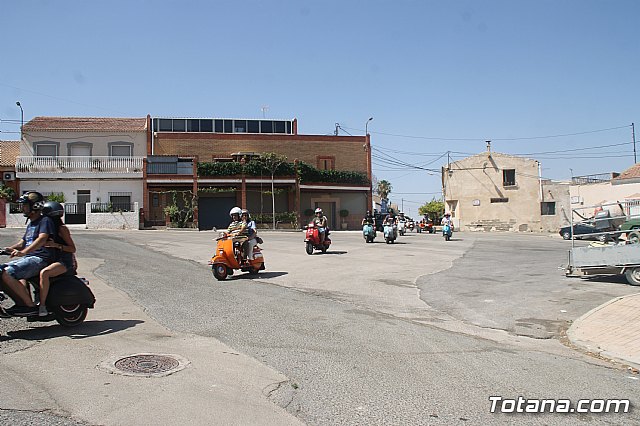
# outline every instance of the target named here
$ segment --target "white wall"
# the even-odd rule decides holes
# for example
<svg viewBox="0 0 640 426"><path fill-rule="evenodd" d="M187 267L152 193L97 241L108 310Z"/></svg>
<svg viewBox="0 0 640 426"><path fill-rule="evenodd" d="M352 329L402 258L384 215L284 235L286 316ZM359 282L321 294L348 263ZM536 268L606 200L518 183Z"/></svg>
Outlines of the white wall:
<svg viewBox="0 0 640 426"><path fill-rule="evenodd" d="M86 212L87 210L87 218L86 229L131 229L135 230L140 229L139 216L139 204L134 202L134 212L95 213L90 213L91 207L89 203L87 203Z"/></svg>
<svg viewBox="0 0 640 426"><path fill-rule="evenodd" d="M77 190L91 190L91 202L96 203L109 203L109 192L131 192L131 202L138 202L143 209L143 185L142 180L83 180L37 181L21 180L21 191L35 191L43 193L64 193L66 203L77 203Z"/></svg>

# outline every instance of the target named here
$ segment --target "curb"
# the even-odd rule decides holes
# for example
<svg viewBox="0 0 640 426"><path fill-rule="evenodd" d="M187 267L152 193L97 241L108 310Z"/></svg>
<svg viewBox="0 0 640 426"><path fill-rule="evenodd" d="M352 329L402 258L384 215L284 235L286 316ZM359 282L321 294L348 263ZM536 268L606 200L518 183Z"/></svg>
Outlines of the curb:
<svg viewBox="0 0 640 426"><path fill-rule="evenodd" d="M607 302L592 309L575 320L569 328L566 333L568 339L571 344L579 348L584 350L626 365L629 365L637 369L640 369L640 363L628 359L624 356L615 352L611 352L601 348L598 343L592 340L581 340L576 335L576 329L585 323L589 317L599 311L611 305L627 298L636 297L640 296L640 292L628 295L622 296L612 299Z"/></svg>

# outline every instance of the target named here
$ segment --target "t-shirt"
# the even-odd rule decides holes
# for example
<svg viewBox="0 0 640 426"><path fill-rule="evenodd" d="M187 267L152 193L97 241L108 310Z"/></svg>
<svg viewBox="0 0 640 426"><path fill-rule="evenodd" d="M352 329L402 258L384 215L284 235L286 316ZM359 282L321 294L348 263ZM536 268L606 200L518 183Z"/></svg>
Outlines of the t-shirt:
<svg viewBox="0 0 640 426"><path fill-rule="evenodd" d="M243 226L245 224L241 221L234 221L230 223L230 224L227 231L229 233L238 233ZM248 232L246 228L245 228L243 232L237 235L248 235Z"/></svg>
<svg viewBox="0 0 640 426"><path fill-rule="evenodd" d="M41 217L28 223L24 236L22 238L25 244L25 248L30 246L37 239L40 234L44 233L52 237L56 234L56 229L54 223L49 217L41 216ZM27 256L36 256L48 261L48 260L52 259L53 255L52 250L42 247L31 253L27 254Z"/></svg>

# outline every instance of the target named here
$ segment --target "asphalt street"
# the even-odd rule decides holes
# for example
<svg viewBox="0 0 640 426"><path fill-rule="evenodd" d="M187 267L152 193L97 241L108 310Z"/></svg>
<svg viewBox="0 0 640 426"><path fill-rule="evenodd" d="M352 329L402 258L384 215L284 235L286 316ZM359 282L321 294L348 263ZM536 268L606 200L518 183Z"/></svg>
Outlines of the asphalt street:
<svg viewBox="0 0 640 426"><path fill-rule="evenodd" d="M568 243L548 236L532 235L459 233L448 243L438 235L408 234L393 245L365 244L358 232L334 233L334 244L327 254L306 255L300 233L263 233L267 269L255 278L238 274L223 282L216 281L206 263L212 251L215 234L208 232L151 231L137 232L78 232L73 232L82 257L103 259L93 274L111 286L125 292L155 320L172 331L217 339L284 374L289 382L270 393L270 399L307 424L511 424L628 424L640 422L640 414L510 415L489 413L489 396L572 399L629 398L638 405L638 379L625 368L578 352L562 343L563 332L574 318L614 297L638 290L618 282L592 281L565 278L559 267L564 263ZM17 353L38 342L38 330L15 318L0 324L0 353ZM1 413L16 421L7 406ZM50 416L49 421L65 421L64 417Z"/></svg>

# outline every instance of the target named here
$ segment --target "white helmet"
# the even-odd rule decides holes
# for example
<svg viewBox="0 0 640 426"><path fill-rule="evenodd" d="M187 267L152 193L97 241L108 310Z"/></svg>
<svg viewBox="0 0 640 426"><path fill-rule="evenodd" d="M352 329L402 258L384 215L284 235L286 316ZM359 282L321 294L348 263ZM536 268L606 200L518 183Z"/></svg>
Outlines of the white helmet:
<svg viewBox="0 0 640 426"><path fill-rule="evenodd" d="M315 211L316 215L317 213L321 213L322 215L323 211L321 208L320 208L316 208Z"/></svg>
<svg viewBox="0 0 640 426"><path fill-rule="evenodd" d="M241 215L242 211L239 207L235 207L230 210L229 214L231 217L234 213L235 214Z"/></svg>

